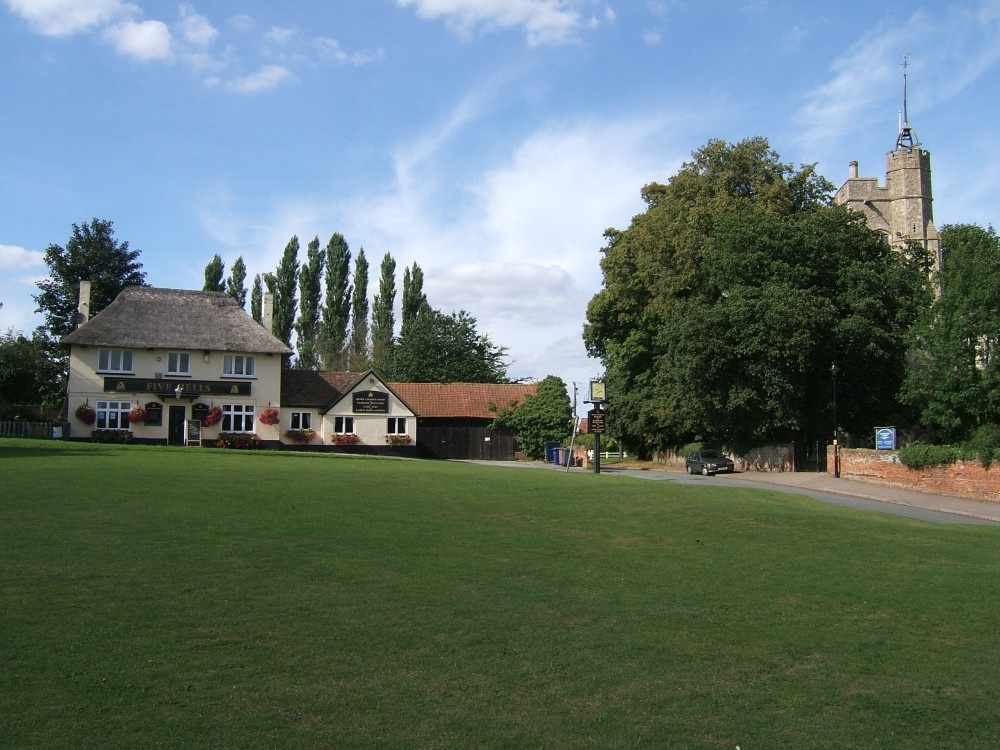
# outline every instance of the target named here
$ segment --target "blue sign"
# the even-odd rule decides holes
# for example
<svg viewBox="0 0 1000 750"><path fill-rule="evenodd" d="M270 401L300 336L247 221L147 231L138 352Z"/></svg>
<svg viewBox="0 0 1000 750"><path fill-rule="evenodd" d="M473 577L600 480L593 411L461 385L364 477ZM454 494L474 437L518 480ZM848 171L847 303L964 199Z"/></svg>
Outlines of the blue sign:
<svg viewBox="0 0 1000 750"><path fill-rule="evenodd" d="M876 429L876 450L896 450L896 427L881 427Z"/></svg>

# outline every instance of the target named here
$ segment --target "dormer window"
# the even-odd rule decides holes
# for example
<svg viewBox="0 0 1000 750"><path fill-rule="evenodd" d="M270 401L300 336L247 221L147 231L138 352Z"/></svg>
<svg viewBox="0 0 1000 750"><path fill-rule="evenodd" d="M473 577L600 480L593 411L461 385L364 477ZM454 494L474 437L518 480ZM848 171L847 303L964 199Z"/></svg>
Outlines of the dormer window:
<svg viewBox="0 0 1000 750"><path fill-rule="evenodd" d="M98 358L98 372L129 373L133 372L133 352L130 350L114 349L99 349Z"/></svg>
<svg viewBox="0 0 1000 750"><path fill-rule="evenodd" d="M168 361L167 373L170 375L190 375L190 354L187 352L170 352L167 357Z"/></svg>

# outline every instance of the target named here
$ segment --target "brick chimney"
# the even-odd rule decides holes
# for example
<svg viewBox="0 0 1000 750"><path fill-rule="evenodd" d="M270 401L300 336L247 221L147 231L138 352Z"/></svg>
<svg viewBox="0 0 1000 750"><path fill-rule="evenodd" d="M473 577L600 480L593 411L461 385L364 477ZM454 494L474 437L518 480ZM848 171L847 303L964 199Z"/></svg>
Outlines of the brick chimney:
<svg viewBox="0 0 1000 750"><path fill-rule="evenodd" d="M77 327L81 326L89 320L91 290L92 282L88 280L81 280L79 286L79 296L77 322Z"/></svg>
<svg viewBox="0 0 1000 750"><path fill-rule="evenodd" d="M262 325L265 330L273 335L273 318L274 296L270 291L263 294L262 303Z"/></svg>

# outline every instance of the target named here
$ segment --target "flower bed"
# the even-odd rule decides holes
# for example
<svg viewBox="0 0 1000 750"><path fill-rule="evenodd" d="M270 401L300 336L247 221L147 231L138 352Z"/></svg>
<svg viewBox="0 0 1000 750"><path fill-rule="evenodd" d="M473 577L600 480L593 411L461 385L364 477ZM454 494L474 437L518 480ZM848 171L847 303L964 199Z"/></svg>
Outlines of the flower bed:
<svg viewBox="0 0 1000 750"><path fill-rule="evenodd" d="M386 443L391 446L402 446L409 445L411 441L410 435L387 434L385 437Z"/></svg>
<svg viewBox="0 0 1000 750"><path fill-rule="evenodd" d="M220 448L243 449L253 449L259 447L261 443L260 439L255 433L220 433L215 445Z"/></svg>
<svg viewBox="0 0 1000 750"><path fill-rule="evenodd" d="M91 438L93 442L102 443L116 443L121 444L130 443L132 439L132 434L130 430L126 429L105 429L103 430L94 430L91 434Z"/></svg>

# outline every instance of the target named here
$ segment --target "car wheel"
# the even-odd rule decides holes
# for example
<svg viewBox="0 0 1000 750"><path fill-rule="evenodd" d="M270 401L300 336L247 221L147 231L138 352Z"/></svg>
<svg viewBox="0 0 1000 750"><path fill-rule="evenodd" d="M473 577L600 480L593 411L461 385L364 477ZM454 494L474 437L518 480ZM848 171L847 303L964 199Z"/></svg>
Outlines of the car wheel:
<svg viewBox="0 0 1000 750"><path fill-rule="evenodd" d="M692 475L695 473L693 467L689 464L687 465L686 466L686 473L690 475Z"/></svg>
<svg viewBox="0 0 1000 750"><path fill-rule="evenodd" d="M710 472L707 466L703 466L702 469L701 473L705 476L710 476Z"/></svg>

